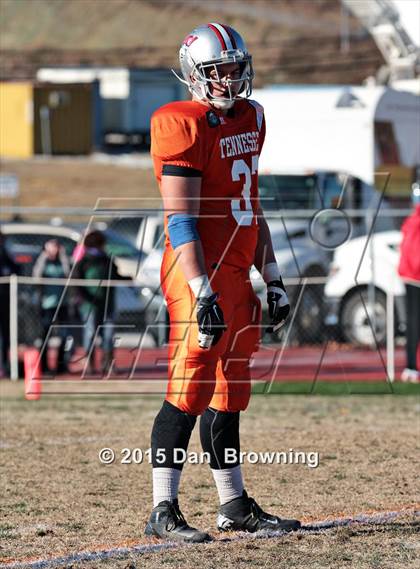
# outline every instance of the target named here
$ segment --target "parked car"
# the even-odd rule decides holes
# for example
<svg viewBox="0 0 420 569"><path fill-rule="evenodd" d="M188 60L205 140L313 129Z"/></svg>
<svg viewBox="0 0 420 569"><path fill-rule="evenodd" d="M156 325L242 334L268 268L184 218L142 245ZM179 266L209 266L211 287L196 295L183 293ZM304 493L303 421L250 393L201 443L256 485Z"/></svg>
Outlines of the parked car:
<svg viewBox="0 0 420 569"><path fill-rule="evenodd" d="M83 239L86 232L86 226L67 227L63 226L55 226L48 224L22 223L7 223L1 225L1 230L7 238L8 247L13 247L14 255L18 255L18 262L24 265L28 264L34 256L38 256L45 242L51 239L57 239L65 248L67 255L71 256L76 246L83 243ZM137 249L128 241L111 229L105 229L104 232L107 240L106 251L115 258L116 264L120 273L125 276L129 276L135 281L140 264L146 255ZM102 228L93 225L90 229ZM27 269L23 269L27 275ZM24 252L24 257L20 252Z"/></svg>
<svg viewBox="0 0 420 569"><path fill-rule="evenodd" d="M138 216L120 216L112 218L107 224L108 228L122 236L138 249L147 254L151 252L155 249L161 249L164 244L164 226L163 213L156 211L156 213L150 213Z"/></svg>
<svg viewBox="0 0 420 569"><path fill-rule="evenodd" d="M135 248L141 251L144 255L140 261L136 276L136 280L141 287L143 295L150 298L161 294L160 283L160 270L165 239L163 214L159 212L136 216L118 216L105 223L109 231L117 233L132 244Z"/></svg>
<svg viewBox="0 0 420 569"><path fill-rule="evenodd" d="M311 277L327 276L330 256L329 252L319 247L312 239L309 233L309 221L285 219L285 224L277 219L268 218L275 250L277 261L284 277L288 278ZM143 293L150 296L156 295L156 291L160 291L160 272L164 245L163 222L162 215L152 215L142 221L141 235L148 254L145 260L141 264L137 279L143 288ZM324 307L323 306L323 284L305 286L292 332L292 339L302 343L310 343L319 341L322 337ZM257 270L253 268L251 272L251 280L255 290L261 298L264 308L266 305L265 293L266 288ZM288 290L292 306L296 306L301 289L299 285L289 285ZM274 335L272 339L277 340L278 336Z"/></svg>
<svg viewBox="0 0 420 569"><path fill-rule="evenodd" d="M317 245L310 237L308 227L308 221L286 220L285 225L281 222L268 219L276 260L283 279L300 279L315 277L327 277L329 265L329 252ZM323 283L308 284L303 288L298 284L290 284L286 286L292 309L297 309L291 334L291 340L301 343L316 343L322 339L323 327L324 304ZM261 276L254 266L250 275L254 289L261 299L264 308L266 305L266 286Z"/></svg>
<svg viewBox="0 0 420 569"><path fill-rule="evenodd" d="M324 210L325 212L316 224L312 225L312 231L316 233L313 237L318 237L317 242L327 244L332 250L350 237L356 237L367 234L370 229L371 219L369 213L374 214L380 204L382 212L390 209L389 204L374 187L353 176L338 172L315 171L310 173L278 174L259 174L259 193L261 206L267 215L272 211L296 212L319 211ZM375 219L375 231L386 231L395 229L395 223L392 217L380 216ZM349 219L345 213L348 209L361 214Z"/></svg>
<svg viewBox="0 0 420 569"><path fill-rule="evenodd" d="M371 235L369 243L366 236L350 240L335 251L325 289L325 295L327 306L326 325L337 327L340 335L347 342L366 347L375 347L376 343L383 344L386 340L386 298L388 293L393 293L395 300L395 332L403 332L405 327L405 288L397 273L401 235L400 231L389 231Z"/></svg>
<svg viewBox="0 0 420 569"><path fill-rule="evenodd" d="M123 275L132 277L136 284L135 288L128 286L116 287L116 317L115 324L120 325L136 325L136 331L140 330L154 319L154 314L160 307L161 299L152 297L141 286L137 278L141 261L145 259L146 255L139 251L127 241L112 230L106 229L104 232L107 238L107 252L115 257L115 261L119 271ZM13 223L1 225L1 230L6 238L6 246L16 263L20 264L22 275L31 276L34 263L41 251L45 242L50 239L57 239L64 247L67 254L71 256L76 246L82 242L84 233L83 228L58 227L47 224ZM37 292L33 285L21 285L19 297L19 319L20 341L24 343L32 343L40 334Z"/></svg>

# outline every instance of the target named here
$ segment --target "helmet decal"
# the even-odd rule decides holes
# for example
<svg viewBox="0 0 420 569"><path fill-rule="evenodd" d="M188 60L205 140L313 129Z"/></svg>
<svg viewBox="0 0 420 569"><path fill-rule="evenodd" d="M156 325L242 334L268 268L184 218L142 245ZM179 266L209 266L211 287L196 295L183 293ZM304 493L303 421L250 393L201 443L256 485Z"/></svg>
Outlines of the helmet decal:
<svg viewBox="0 0 420 569"><path fill-rule="evenodd" d="M183 44L184 45L185 45L188 47L196 40L198 39L198 36L191 34L190 34L184 39Z"/></svg>

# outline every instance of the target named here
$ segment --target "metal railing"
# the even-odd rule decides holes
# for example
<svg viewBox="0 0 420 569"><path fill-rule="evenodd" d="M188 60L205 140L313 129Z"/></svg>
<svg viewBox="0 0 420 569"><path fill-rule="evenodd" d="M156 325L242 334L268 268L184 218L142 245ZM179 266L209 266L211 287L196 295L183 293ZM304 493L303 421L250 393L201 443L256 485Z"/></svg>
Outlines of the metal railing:
<svg viewBox="0 0 420 569"><path fill-rule="evenodd" d="M32 302L22 302L23 295L29 291L33 293L41 287L55 285L63 286L62 302L76 306L74 291L85 286L103 287L120 290L122 298L129 288L140 296L140 289L134 281L109 281L105 283L98 280L70 279L45 279L12 275L0 279L0 285L9 285L10 303L10 378L15 381L19 376L19 346L34 345L40 338L39 327L34 331L31 327L39 326L41 310L38 299ZM285 278L284 283L292 299L292 310L287 324L278 335L266 335L262 341L267 344L278 343L282 348L292 345L306 345L334 340L343 341L340 330L333 332L325 325L325 313L321 308L321 314L317 313L313 317L322 319L317 330L313 330L309 320L310 336L306 336L305 321L307 317L308 304L305 295L309 294L311 299L316 299L315 293L323 295L324 287L328 279L324 277L305 277L303 278ZM158 292L152 302L140 304L137 308L129 307L124 316L130 322L125 324L123 319L119 328L138 338L145 334L152 334L154 347L164 346L167 341L168 325L166 309L163 299ZM386 322L385 339L387 376L389 381L395 381L395 347L396 337L395 314L395 292L388 292L386 296ZM81 330L85 325L83 319L79 316L66 324L74 335L75 328ZM379 347L375 335L376 331L371 329L375 340L369 348L372 352ZM261 326L262 337L268 322L268 317L265 312ZM366 305L366 319L373 325L371 320L372 310ZM118 323L118 313L114 313L113 318ZM263 304L265 292L261 292L260 296ZM322 295L320 307L326 299ZM65 295L70 295L70 299L65 300ZM55 326L52 318L51 329Z"/></svg>

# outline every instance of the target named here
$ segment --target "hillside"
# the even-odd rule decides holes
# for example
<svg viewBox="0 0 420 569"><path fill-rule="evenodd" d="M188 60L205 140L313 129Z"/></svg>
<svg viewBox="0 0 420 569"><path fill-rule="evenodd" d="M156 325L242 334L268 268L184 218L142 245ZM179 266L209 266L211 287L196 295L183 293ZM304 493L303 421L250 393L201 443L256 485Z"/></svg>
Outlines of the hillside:
<svg viewBox="0 0 420 569"><path fill-rule="evenodd" d="M222 21L235 27L243 34L254 57L258 85L277 82L304 83L360 83L367 76L375 73L383 60L375 44L358 22L351 15L343 22L339 0L251 0L167 1L129 0L0 0L0 72L3 79L33 78L38 67L50 65L123 65L143 67L172 67L177 65L177 52L181 39L196 25L209 21ZM349 47L340 44L340 29L346 21L349 29Z"/></svg>

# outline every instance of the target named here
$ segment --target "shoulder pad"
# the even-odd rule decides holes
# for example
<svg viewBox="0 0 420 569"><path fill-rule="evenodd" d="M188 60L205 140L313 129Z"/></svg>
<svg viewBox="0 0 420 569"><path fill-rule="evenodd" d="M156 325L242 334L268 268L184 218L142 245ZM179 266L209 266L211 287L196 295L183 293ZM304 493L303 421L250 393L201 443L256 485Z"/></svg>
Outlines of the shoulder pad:
<svg viewBox="0 0 420 569"><path fill-rule="evenodd" d="M261 130L264 114L264 109L262 105L256 101L254 100L248 99L249 103L254 107L256 112L257 124L258 130Z"/></svg>
<svg viewBox="0 0 420 569"><path fill-rule="evenodd" d="M198 123L200 118L194 108L182 102L179 104L171 103L162 107L152 115L151 126L151 153L165 160L170 160L179 157L196 144L199 137L199 132Z"/></svg>

